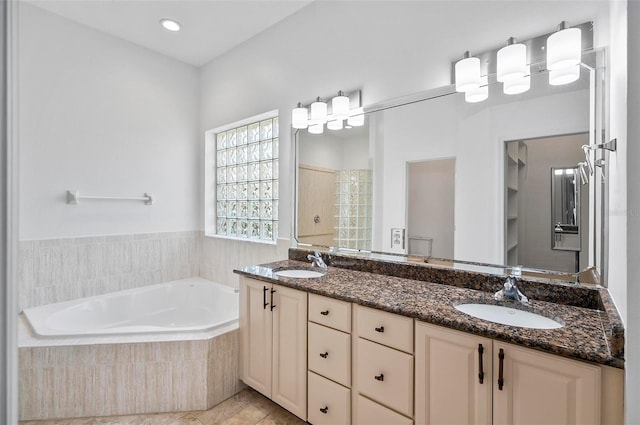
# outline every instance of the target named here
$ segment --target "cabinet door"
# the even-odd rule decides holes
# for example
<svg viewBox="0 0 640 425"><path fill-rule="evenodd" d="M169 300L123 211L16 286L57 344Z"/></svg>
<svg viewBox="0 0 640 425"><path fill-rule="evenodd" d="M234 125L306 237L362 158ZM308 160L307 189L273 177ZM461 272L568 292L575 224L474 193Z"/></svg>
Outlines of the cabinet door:
<svg viewBox="0 0 640 425"><path fill-rule="evenodd" d="M272 377L271 373L272 356L272 315L269 305L271 284L253 279L243 278L240 285L240 318L242 373L242 380L249 386L270 398Z"/></svg>
<svg viewBox="0 0 640 425"><path fill-rule="evenodd" d="M415 419L417 424L491 424L492 408L491 390L492 386L492 340L420 322L415 323ZM480 383L480 358L482 358L483 379Z"/></svg>
<svg viewBox="0 0 640 425"><path fill-rule="evenodd" d="M278 285L273 285L274 292L273 297L273 352L272 391L271 396L272 400L306 421L307 359L307 293Z"/></svg>
<svg viewBox="0 0 640 425"><path fill-rule="evenodd" d="M600 367L504 343L493 342L494 372L493 392L495 424L529 424L544 425L579 424L584 425L600 423ZM503 362L502 373L503 382L501 390L498 380L500 376L500 362ZM502 351L503 359L499 358Z"/></svg>

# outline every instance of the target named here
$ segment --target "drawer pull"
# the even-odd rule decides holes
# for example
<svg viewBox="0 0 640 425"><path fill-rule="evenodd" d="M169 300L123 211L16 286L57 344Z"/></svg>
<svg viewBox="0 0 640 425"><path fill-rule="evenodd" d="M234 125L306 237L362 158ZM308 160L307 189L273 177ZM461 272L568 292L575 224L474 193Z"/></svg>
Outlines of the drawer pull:
<svg viewBox="0 0 640 425"><path fill-rule="evenodd" d="M382 326L374 328L376 332L383 333L384 331L384 326Z"/></svg>
<svg viewBox="0 0 640 425"><path fill-rule="evenodd" d="M265 308L269 305L266 300L268 288L265 286L263 286L263 309L267 309Z"/></svg>
<svg viewBox="0 0 640 425"><path fill-rule="evenodd" d="M501 348L499 351L499 375L498 380L499 390L502 391L504 383L503 374L503 369L504 357L505 357L503 348L502 350Z"/></svg>
<svg viewBox="0 0 640 425"><path fill-rule="evenodd" d="M379 381L384 381L384 374L380 373L382 374L374 376L375 379Z"/></svg>
<svg viewBox="0 0 640 425"><path fill-rule="evenodd" d="M321 311L320 314L324 316L328 316L329 314L329 310L324 310L326 311Z"/></svg>
<svg viewBox="0 0 640 425"><path fill-rule="evenodd" d="M325 358L327 358L329 353L327 352L323 352L325 353L320 353L320 357L327 359Z"/></svg>
<svg viewBox="0 0 640 425"><path fill-rule="evenodd" d="M323 414L327 414L328 412L328 406L326 406L324 407L319 409Z"/></svg>
<svg viewBox="0 0 640 425"><path fill-rule="evenodd" d="M483 366L483 355L484 349L482 344L478 344L479 365L479 372L478 376L480 385L481 384L483 384L484 375Z"/></svg>
<svg viewBox="0 0 640 425"><path fill-rule="evenodd" d="M273 309L277 306L273 304L273 300L274 296L273 295L276 291L275 289L271 289L271 303L270 310L273 311Z"/></svg>

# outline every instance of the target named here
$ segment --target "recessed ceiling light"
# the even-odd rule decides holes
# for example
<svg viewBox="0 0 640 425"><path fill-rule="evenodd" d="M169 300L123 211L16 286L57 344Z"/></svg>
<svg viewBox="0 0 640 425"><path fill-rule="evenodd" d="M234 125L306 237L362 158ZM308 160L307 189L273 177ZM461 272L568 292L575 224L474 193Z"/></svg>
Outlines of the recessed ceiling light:
<svg viewBox="0 0 640 425"><path fill-rule="evenodd" d="M181 27L179 23L177 21L170 19L161 19L159 23L163 26L162 27L169 31L175 32L179 31Z"/></svg>

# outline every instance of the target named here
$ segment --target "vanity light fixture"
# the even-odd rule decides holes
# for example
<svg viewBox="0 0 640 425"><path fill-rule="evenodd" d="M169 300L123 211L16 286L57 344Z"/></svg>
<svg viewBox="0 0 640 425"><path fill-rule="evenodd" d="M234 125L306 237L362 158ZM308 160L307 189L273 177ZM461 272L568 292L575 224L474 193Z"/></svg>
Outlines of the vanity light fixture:
<svg viewBox="0 0 640 425"><path fill-rule="evenodd" d="M364 111L362 107L358 107L351 110L351 114L347 120L347 125L350 126L354 127L363 126L364 124Z"/></svg>
<svg viewBox="0 0 640 425"><path fill-rule="evenodd" d="M581 29L574 27L568 29L566 21L562 21L558 27L557 31L548 37L546 45L547 63L547 69L551 71L569 68L576 65L579 65L581 61L582 45L581 38L582 40Z"/></svg>
<svg viewBox="0 0 640 425"><path fill-rule="evenodd" d="M342 120L349 118L350 105L350 101L349 97L345 96L344 91L338 91L337 96L333 97L331 102L332 106L332 114L335 119Z"/></svg>
<svg viewBox="0 0 640 425"><path fill-rule="evenodd" d="M172 32L176 32L180 31L181 27L180 23L175 20L167 18L160 19L160 23L164 29L165 29Z"/></svg>
<svg viewBox="0 0 640 425"><path fill-rule="evenodd" d="M309 125L314 125L321 124L321 125L327 122L327 104L318 96L315 101L311 105L310 110ZM318 132L314 134L319 134Z"/></svg>
<svg viewBox="0 0 640 425"><path fill-rule="evenodd" d="M488 95L489 89L487 75L480 78L481 84L478 88L469 90L465 92L465 101L469 103L476 103L481 102L488 99Z"/></svg>
<svg viewBox="0 0 640 425"><path fill-rule="evenodd" d="M309 133L314 134L322 134L324 125L321 123L319 124L309 125L308 128Z"/></svg>
<svg viewBox="0 0 640 425"><path fill-rule="evenodd" d="M517 43L515 38L512 37L507 40L507 46L500 49L497 53L497 71L496 78L498 82L510 82L524 78L527 73L527 49L525 44Z"/></svg>
<svg viewBox="0 0 640 425"><path fill-rule="evenodd" d="M327 129L332 130L339 130L343 129L343 119L335 119L335 116L331 116L328 120L327 125Z"/></svg>
<svg viewBox="0 0 640 425"><path fill-rule="evenodd" d="M503 90L504 94L511 95L523 93L529 90L531 85L530 66L526 65L526 75L523 77L516 80L505 81L503 84Z"/></svg>
<svg viewBox="0 0 640 425"><path fill-rule="evenodd" d="M480 65L480 60L476 57L471 57L469 51L465 51L462 59L455 63L455 84L457 92L465 92L479 88L481 84Z"/></svg>
<svg viewBox="0 0 640 425"><path fill-rule="evenodd" d="M306 129L308 126L308 110L300 101L292 111L292 127L296 129Z"/></svg>

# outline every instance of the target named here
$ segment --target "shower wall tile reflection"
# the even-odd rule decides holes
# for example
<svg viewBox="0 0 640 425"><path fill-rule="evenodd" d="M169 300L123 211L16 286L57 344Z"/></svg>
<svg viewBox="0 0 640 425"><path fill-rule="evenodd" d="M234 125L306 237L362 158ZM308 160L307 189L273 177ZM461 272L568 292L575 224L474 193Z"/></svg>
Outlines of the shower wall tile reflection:
<svg viewBox="0 0 640 425"><path fill-rule="evenodd" d="M27 241L20 241L19 278L19 309L78 298L97 295L195 276L199 276L199 245L202 239L201 232L191 231L127 235L88 237Z"/></svg>
<svg viewBox="0 0 640 425"><path fill-rule="evenodd" d="M368 168L358 170L345 170L336 172L336 188L335 215L337 224L335 237L337 246L346 248L367 250L371 250L372 214L372 172Z"/></svg>

